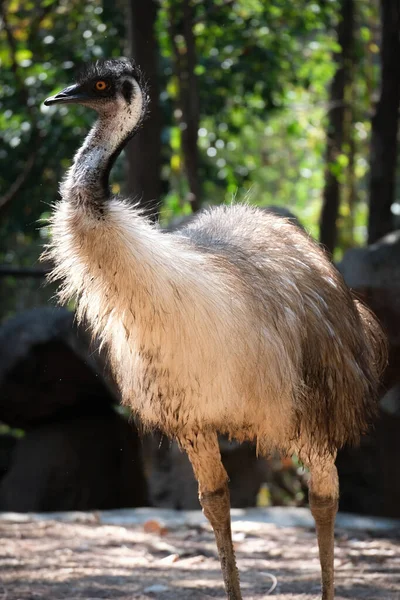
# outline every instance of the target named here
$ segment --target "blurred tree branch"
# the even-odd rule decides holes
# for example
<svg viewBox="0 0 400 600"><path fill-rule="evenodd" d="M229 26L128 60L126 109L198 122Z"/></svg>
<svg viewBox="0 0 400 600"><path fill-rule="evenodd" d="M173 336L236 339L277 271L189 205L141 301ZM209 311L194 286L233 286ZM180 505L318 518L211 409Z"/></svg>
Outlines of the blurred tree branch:
<svg viewBox="0 0 400 600"><path fill-rule="evenodd" d="M53 0L53 2L48 3L39 7L35 7L35 14L31 22L29 32L29 39L31 40L36 37L44 19L56 8L59 3L59 0Z"/></svg>
<svg viewBox="0 0 400 600"><path fill-rule="evenodd" d="M149 83L150 107L151 117L146 123L145 131L141 130L129 143L126 149L127 166L126 183L126 192L140 201L140 205L145 209L148 216L155 219L158 215L161 192L161 141L162 119L159 97L159 66L158 62L159 50L155 27L158 9L158 4L153 0L146 0L146 2L137 2L137 0L130 0L127 7L128 17L127 37L128 54L133 57L142 68Z"/></svg>
<svg viewBox="0 0 400 600"><path fill-rule="evenodd" d="M10 276L20 278L42 278L46 276L51 273L51 268L20 267L7 265L0 265L0 278Z"/></svg>
<svg viewBox="0 0 400 600"><path fill-rule="evenodd" d="M198 132L200 119L199 96L198 83L195 68L197 64L195 37L193 32L194 18L194 8L191 0L184 0L181 4L173 0L170 4L170 37L173 53L174 70L178 81L178 120L181 132L183 157L189 188L189 202L194 213L200 209L202 191L199 176ZM178 47L178 36L184 39L184 47Z"/></svg>
<svg viewBox="0 0 400 600"><path fill-rule="evenodd" d="M18 193L27 180L32 169L35 163L37 155L37 151L32 150L24 166L24 168L13 184L9 188L7 192L0 197L0 212L9 204Z"/></svg>
<svg viewBox="0 0 400 600"><path fill-rule="evenodd" d="M219 10L219 9L228 7L234 5L236 0L223 0L220 4L216 4L214 0L212 1L211 5L205 9L205 13L200 17L193 19L192 26L202 23L206 23L209 18L213 16L213 14Z"/></svg>
<svg viewBox="0 0 400 600"><path fill-rule="evenodd" d="M339 160L351 129L348 112L351 109L346 101L346 96L352 95L345 92L347 88L352 85L352 80L354 56L354 39L355 7L354 0L341 0L340 20L337 29L337 38L341 50L335 54L337 69L331 84L328 118L327 142L326 149L325 184L323 192L323 203L320 220L320 241L331 255L335 251L337 240L337 220L339 212L341 193L341 164Z"/></svg>
<svg viewBox="0 0 400 600"><path fill-rule="evenodd" d="M17 59L17 46L12 27L9 21L6 0L0 0L0 13L9 49L11 64L11 70L14 76L15 86L17 92L21 103L25 108L28 113L32 132L27 147L29 154L24 164L24 168L6 193L0 196L0 213L15 198L20 190L25 184L35 164L37 155L38 142L45 134L39 130L36 111L30 103L29 93L22 76L21 76ZM54 5L57 4L57 1L37 8L29 29L29 37L30 39L36 35L44 18L54 9Z"/></svg>
<svg viewBox="0 0 400 600"><path fill-rule="evenodd" d="M373 243L381 237L393 230L394 225L391 208L396 196L396 174L399 120L400 94L400 7L399 0L380 0L382 26L381 33L381 78L380 95L372 121L371 151L370 164L370 182L369 191L370 195L368 231L368 243Z"/></svg>

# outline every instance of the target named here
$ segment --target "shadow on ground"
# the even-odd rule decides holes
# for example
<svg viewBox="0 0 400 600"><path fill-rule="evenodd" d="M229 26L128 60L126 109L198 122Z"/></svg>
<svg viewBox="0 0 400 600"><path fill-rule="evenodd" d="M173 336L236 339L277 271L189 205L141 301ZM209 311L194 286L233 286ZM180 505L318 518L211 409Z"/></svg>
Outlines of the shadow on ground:
<svg viewBox="0 0 400 600"><path fill-rule="evenodd" d="M5 521L0 518L0 535L2 542L0 549L0 598L6 600L97 600L101 599L170 600L197 600L211 598L225 598L220 570L212 533L207 526L191 526L184 524L158 528L156 522L130 525L110 525L98 522L62 522L55 520L29 520L22 522ZM248 523L235 524L234 539L245 600L264 600L274 581L277 585L271 595L278 600L316 600L320 598L318 553L314 532L308 528L280 527L270 523L263 523L249 531ZM366 532L339 529L336 538L336 575L337 587L336 600L400 600L400 557L399 536L393 533L385 537L371 535Z"/></svg>

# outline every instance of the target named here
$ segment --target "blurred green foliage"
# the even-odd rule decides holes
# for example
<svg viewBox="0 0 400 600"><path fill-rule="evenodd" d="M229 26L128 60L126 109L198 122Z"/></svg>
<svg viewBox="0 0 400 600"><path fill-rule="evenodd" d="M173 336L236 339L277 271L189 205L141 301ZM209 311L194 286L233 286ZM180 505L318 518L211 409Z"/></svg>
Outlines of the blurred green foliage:
<svg viewBox="0 0 400 600"><path fill-rule="evenodd" d="M220 1L218 9L210 10L211 3L199 3L198 18L194 28L198 54L197 72L199 80L202 126L199 131L199 142L203 158L202 178L207 200L211 203L229 202L234 197L246 197L259 204L280 204L294 208L301 217L306 204L314 204L311 217L304 215L308 223L316 225L322 182L324 138L323 121L328 85L334 69L331 56L335 47L336 1L313 3L301 1L295 5L284 0L271 3L256 0L252 2L240 1L229 4ZM171 126L170 137L172 153L168 175L178 178L182 171L178 126ZM168 2L164 2L159 17L159 38L163 57L170 60L171 52L168 31ZM168 219L170 212L180 210L180 193L173 187L164 202L164 218ZM173 99L177 92L177 84L172 76L163 95Z"/></svg>
<svg viewBox="0 0 400 600"><path fill-rule="evenodd" d="M199 81L201 118L199 133L202 179L206 203L230 202L234 198L245 198L262 205L283 205L293 210L307 228L316 236L324 178L325 119L329 97L329 86L335 67L332 56L337 47L336 27L339 16L337 0L291 1L237 0L196 0L195 32L198 62L196 72ZM0 127L2 142L0 149L0 198L26 170L25 180L12 202L0 210L0 262L28 265L35 264L48 230L39 226L57 195L58 183L94 116L81 107L44 107L43 99L72 81L75 66L102 56L120 56L126 46L126 18L121 4L105 0L10 0L3 3L6 20L0 31ZM367 168L371 95L377 79L376 8L366 0L357 1L357 70L351 100L354 104L354 117L356 206L342 203L340 219L342 249L355 242L363 243L366 220L365 176ZM165 185L161 222L191 211L185 201L187 186L183 165L180 132L174 109L178 83L173 75L169 21L170 4L182 0L160 0L157 27L160 56L161 101L164 120L162 138L164 162L161 175ZM342 175L346 187L348 164L344 153L332 167ZM114 174L114 192L122 188L123 170L121 161Z"/></svg>
<svg viewBox="0 0 400 600"><path fill-rule="evenodd" d="M10 44L6 30L3 26L0 37L1 85L0 127L2 134L0 188L3 194L23 171L29 156L33 153L37 154L34 166L25 184L3 217L1 225L6 228L6 233L23 234L29 243L38 233L37 219L49 210L49 206L57 196L58 182L62 176L80 139L84 135L91 116L80 108L71 111L61 108L56 117L53 110L42 105L44 98L72 80L75 67L84 61L92 60L103 55L120 55L122 49L115 44L116 28L102 18L104 12L100 2L83 3L73 0L44 0L40 2L13 0L5 4L7 13L7 25L12 35L15 48Z"/></svg>

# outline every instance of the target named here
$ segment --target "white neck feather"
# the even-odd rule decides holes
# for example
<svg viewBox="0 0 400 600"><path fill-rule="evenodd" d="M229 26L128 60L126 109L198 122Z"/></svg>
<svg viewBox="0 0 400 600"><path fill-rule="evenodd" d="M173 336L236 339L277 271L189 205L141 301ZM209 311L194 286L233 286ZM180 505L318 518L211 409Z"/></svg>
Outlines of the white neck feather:
<svg viewBox="0 0 400 600"><path fill-rule="evenodd" d="M128 105L121 95L110 109L100 114L98 119L92 128L82 146L75 155L73 164L61 186L61 195L66 200L80 204L91 205L98 207L103 205L109 199L108 182L109 173L117 156L129 138L139 125L143 116L143 95L137 82L132 79L135 90L132 102Z"/></svg>

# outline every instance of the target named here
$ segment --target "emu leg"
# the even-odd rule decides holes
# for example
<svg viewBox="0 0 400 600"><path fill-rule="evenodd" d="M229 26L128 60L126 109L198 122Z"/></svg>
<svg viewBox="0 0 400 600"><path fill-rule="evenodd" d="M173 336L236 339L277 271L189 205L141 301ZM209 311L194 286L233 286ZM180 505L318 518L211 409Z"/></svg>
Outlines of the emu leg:
<svg viewBox="0 0 400 600"><path fill-rule="evenodd" d="M227 479L227 474L222 464L217 437L215 433L192 435L184 439L180 439L180 444L186 451L191 462L199 487L199 499L205 515L213 528L217 546L228 600L242 600L238 573L231 535L230 510L230 500Z"/></svg>
<svg viewBox="0 0 400 600"><path fill-rule="evenodd" d="M315 520L318 541L322 580L322 600L334 600L334 526L338 505L338 479L337 472L334 462L334 458L330 457L321 462L321 460L310 464L311 479L310 482L310 493L309 498L311 511Z"/></svg>

